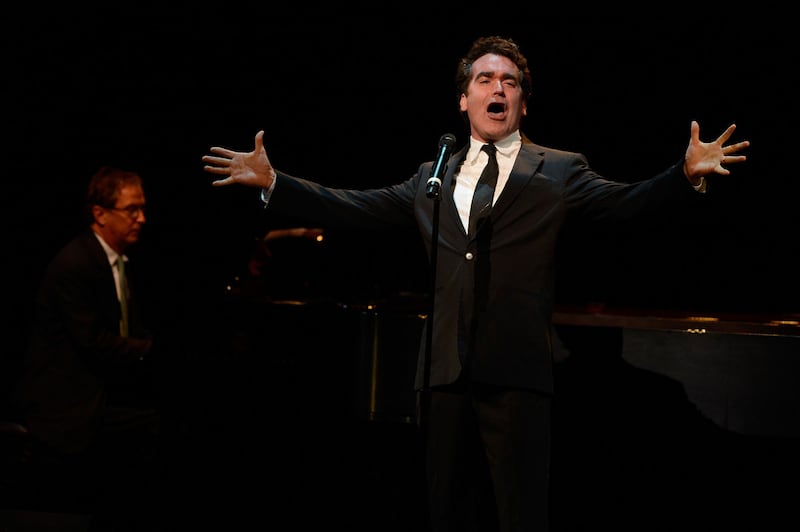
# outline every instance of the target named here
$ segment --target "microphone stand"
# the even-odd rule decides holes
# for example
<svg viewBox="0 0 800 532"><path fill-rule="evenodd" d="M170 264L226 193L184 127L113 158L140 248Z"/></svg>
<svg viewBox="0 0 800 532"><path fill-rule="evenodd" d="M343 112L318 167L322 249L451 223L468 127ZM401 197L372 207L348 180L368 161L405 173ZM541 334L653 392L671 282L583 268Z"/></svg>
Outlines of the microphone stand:
<svg viewBox="0 0 800 532"><path fill-rule="evenodd" d="M432 223L430 258L430 272L429 305L427 318L423 370L423 381L420 393L420 404L419 423L421 435L422 455L424 461L426 458L426 451L429 426L429 414L431 401L430 380L432 343L433 339L437 265L438 257L438 242L440 203L440 193L442 181L442 176L446 175L446 167L450 153L456 141L455 136L447 132L440 138L438 147L437 156L433 164L427 185L426 196L433 200Z"/></svg>
<svg viewBox="0 0 800 532"><path fill-rule="evenodd" d="M425 344L422 388L420 394L420 423L423 451L426 446L430 405L430 384L431 358L436 286L436 277L438 254L438 238L440 199L439 188L429 195L433 200L432 233L430 255L430 276L429 301L427 319Z"/></svg>

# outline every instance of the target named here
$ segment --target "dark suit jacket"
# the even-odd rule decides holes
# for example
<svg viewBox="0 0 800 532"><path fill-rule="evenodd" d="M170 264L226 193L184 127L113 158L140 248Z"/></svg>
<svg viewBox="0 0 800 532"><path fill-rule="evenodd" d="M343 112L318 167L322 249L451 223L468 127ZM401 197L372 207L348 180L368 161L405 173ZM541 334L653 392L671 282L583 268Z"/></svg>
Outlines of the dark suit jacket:
<svg viewBox="0 0 800 532"><path fill-rule="evenodd" d="M32 435L57 450L68 453L83 451L91 440L100 421L99 417L107 402L109 381L126 379L141 363L152 347L152 342L140 319L134 293L134 272L128 271L131 338L122 338L119 334L120 309L112 270L104 250L91 230L87 230L76 237L60 250L45 270L34 306L29 343L18 393L22 413Z"/></svg>
<svg viewBox="0 0 800 532"><path fill-rule="evenodd" d="M551 321L554 298L554 269L557 238L568 216L578 215L592 221L625 220L695 194L682 171L682 161L654 178L631 184L608 181L594 172L583 155L539 146L523 138L523 145L508 180L491 213L490 219L473 239L468 236L461 224L453 198L454 176L467 153L466 145L451 157L441 187L435 303L429 384L433 386L454 382L465 369L467 378L487 383L549 393L553 392ZM373 227L377 224L417 225L429 251L431 247L434 201L426 196L426 181L433 163L427 162L407 181L385 188L361 191L331 189L280 172L267 208L294 217L299 212L321 224ZM415 386L422 388L426 337L423 333ZM474 309L476 320L465 328L461 315L465 309Z"/></svg>

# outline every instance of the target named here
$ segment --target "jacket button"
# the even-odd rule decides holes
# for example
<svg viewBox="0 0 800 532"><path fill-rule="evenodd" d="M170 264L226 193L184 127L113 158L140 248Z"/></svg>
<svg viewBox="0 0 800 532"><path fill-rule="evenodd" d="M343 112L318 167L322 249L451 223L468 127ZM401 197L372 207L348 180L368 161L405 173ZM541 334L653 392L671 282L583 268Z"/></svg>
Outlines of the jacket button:
<svg viewBox="0 0 800 532"><path fill-rule="evenodd" d="M469 252L468 251L465 255L466 260L469 260L467 261L473 260L474 256L473 253Z"/></svg>

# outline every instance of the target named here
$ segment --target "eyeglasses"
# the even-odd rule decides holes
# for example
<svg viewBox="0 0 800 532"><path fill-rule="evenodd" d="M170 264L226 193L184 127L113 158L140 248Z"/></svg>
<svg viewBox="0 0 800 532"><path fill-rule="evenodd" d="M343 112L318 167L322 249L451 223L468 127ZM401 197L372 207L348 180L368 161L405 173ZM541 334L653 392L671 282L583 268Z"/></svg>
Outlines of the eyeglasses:
<svg viewBox="0 0 800 532"><path fill-rule="evenodd" d="M125 208L121 208L111 207L106 209L125 213L132 220L137 220L140 214L145 214L145 207L137 205L131 205Z"/></svg>

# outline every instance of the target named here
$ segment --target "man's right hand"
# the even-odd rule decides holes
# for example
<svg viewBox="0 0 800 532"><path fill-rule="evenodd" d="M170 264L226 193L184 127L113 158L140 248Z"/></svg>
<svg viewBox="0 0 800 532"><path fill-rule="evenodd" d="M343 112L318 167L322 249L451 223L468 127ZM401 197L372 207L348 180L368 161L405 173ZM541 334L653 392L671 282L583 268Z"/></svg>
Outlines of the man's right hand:
<svg viewBox="0 0 800 532"><path fill-rule="evenodd" d="M250 152L240 152L216 146L210 148L211 155L206 155L201 158L205 164L204 171L223 177L212 182L212 186L223 186L237 183L248 186L264 188L269 188L276 178L275 170L270 163L263 145L263 137L264 131L260 130L256 135L254 150Z"/></svg>

